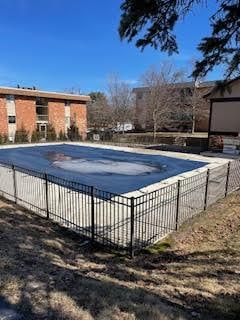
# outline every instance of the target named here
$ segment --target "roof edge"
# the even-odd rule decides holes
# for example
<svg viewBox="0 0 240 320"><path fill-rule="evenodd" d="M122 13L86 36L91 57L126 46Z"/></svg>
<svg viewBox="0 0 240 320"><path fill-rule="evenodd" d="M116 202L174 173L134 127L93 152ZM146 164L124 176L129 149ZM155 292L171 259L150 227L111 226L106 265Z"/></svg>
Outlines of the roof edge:
<svg viewBox="0 0 240 320"><path fill-rule="evenodd" d="M183 82L171 83L171 85L176 86L178 88L193 87L195 86L195 82L194 81L191 81L187 82ZM210 88L215 86L218 80L213 80L215 81L204 81L198 84L197 88ZM147 91L148 89L148 87L144 86L140 87L136 87L132 89L133 93L139 92L142 91Z"/></svg>
<svg viewBox="0 0 240 320"><path fill-rule="evenodd" d="M220 82L218 81L212 90L203 96L203 98L207 98L211 96L213 94L219 90L218 83ZM227 80L226 86L230 85L231 83L236 81L240 80L240 76L239 76L235 78L228 81Z"/></svg>
<svg viewBox="0 0 240 320"><path fill-rule="evenodd" d="M45 97L59 99L67 100L82 101L86 101L86 102L91 100L90 96L86 95L82 95L70 94L62 92L49 91L35 90L19 88L8 87L0 86L0 94L8 94L24 96L39 97Z"/></svg>

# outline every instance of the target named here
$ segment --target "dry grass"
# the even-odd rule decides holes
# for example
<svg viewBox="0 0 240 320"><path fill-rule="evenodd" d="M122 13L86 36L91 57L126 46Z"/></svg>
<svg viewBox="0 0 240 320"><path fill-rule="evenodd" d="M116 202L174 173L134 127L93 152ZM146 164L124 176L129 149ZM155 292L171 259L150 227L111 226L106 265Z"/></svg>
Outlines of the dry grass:
<svg viewBox="0 0 240 320"><path fill-rule="evenodd" d="M28 319L35 319L104 320L134 320L205 319L237 319L240 311L239 301L240 279L240 193L236 193L213 206L209 210L182 227L180 231L164 242L132 260L97 251L92 251L87 247L81 247L81 239L52 223L4 202L0 202L0 297L4 298ZM160 253L164 247L170 247Z"/></svg>

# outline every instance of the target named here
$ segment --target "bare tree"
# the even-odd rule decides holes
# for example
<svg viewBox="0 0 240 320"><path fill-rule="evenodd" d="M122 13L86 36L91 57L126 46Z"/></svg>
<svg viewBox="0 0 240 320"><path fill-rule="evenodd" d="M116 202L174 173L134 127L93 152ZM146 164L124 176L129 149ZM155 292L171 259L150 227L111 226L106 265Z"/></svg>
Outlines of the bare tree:
<svg viewBox="0 0 240 320"><path fill-rule="evenodd" d="M125 129L125 124L132 121L133 111L133 104L134 106L133 100L132 89L129 85L129 84L119 79L119 77L115 75L111 75L109 78L108 85L108 93L109 103L112 108L113 116L113 120L116 126L117 125L121 125L119 126L122 127L123 134Z"/></svg>
<svg viewBox="0 0 240 320"><path fill-rule="evenodd" d="M201 127L207 126L208 119L209 115L209 105L204 96L210 89L210 87L202 86L201 83L196 81L193 84L188 90L183 90L183 94L184 98L182 100L182 117L187 120L191 122L191 131L193 134L196 130L196 123L200 124L201 122Z"/></svg>
<svg viewBox="0 0 240 320"><path fill-rule="evenodd" d="M112 112L111 108L108 103L107 98L104 93L100 92L93 92L89 94L91 98L91 100L88 104L88 113L87 111L88 119L88 126L90 127L94 127L94 129L102 129L111 127L112 123Z"/></svg>
<svg viewBox="0 0 240 320"><path fill-rule="evenodd" d="M196 129L196 124L197 122L208 121L209 113L209 103L202 97L207 93L208 93L211 87L207 86L208 87L200 85L205 81L204 77L199 77L195 80L193 79L192 81L194 84L191 90L191 92L186 92L186 96L185 100L190 107L190 108L186 109L186 112L189 112L191 117L192 117L192 126L191 130L193 134L194 133ZM189 68L190 66L190 70L187 70L188 75L195 66L196 64L196 59L192 58L188 63Z"/></svg>
<svg viewBox="0 0 240 320"><path fill-rule="evenodd" d="M174 70L173 65L168 63L163 63L158 71L156 68L151 68L143 75L141 80L143 86L147 88L143 98L143 103L145 110L146 121L152 123L153 130L153 134L154 142L156 139L156 134L158 129L162 129L164 126L170 122L174 115L181 113L181 90L178 89L177 83L183 80L184 75L182 71L178 70Z"/></svg>
<svg viewBox="0 0 240 320"><path fill-rule="evenodd" d="M192 133L194 133L196 128L196 122L199 121L203 121L203 120L208 118L208 105L207 101L203 98L204 93L207 93L202 90L201 89L199 84L197 83L196 82L192 93L192 94L190 98L190 101L192 109Z"/></svg>

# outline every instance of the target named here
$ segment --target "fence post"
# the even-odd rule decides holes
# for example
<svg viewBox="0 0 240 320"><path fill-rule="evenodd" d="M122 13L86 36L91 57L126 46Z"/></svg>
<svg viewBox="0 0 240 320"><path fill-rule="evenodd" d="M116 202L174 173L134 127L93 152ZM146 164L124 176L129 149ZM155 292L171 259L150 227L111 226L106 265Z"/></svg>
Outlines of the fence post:
<svg viewBox="0 0 240 320"><path fill-rule="evenodd" d="M134 217L135 213L134 215L135 207L135 199L136 198L132 197L130 199L131 206L130 204L130 211L131 209L130 216L131 214L130 219L130 257L133 258L134 256Z"/></svg>
<svg viewBox="0 0 240 320"><path fill-rule="evenodd" d="M17 203L17 187L16 176L16 172L15 167L12 163L13 180L14 194L14 201L16 205Z"/></svg>
<svg viewBox="0 0 240 320"><path fill-rule="evenodd" d="M180 194L181 180L178 180L177 185L177 197L176 212L176 220L175 228L176 232L178 230L179 216L179 208L180 198Z"/></svg>
<svg viewBox="0 0 240 320"><path fill-rule="evenodd" d="M91 234L92 244L94 243L95 239L95 214L94 197L94 188L95 187L91 186L91 192L90 190L91 196Z"/></svg>
<svg viewBox="0 0 240 320"><path fill-rule="evenodd" d="M210 173L210 169L207 170L206 183L205 193L204 202L204 212L207 208L207 204L208 194L209 178Z"/></svg>
<svg viewBox="0 0 240 320"><path fill-rule="evenodd" d="M47 219L49 219L49 208L48 193L48 180L47 173L44 174L45 185L45 189L46 203L46 209Z"/></svg>
<svg viewBox="0 0 240 320"><path fill-rule="evenodd" d="M228 193L229 179L230 169L231 163L229 160L227 170L226 182L225 193L225 197L226 197Z"/></svg>

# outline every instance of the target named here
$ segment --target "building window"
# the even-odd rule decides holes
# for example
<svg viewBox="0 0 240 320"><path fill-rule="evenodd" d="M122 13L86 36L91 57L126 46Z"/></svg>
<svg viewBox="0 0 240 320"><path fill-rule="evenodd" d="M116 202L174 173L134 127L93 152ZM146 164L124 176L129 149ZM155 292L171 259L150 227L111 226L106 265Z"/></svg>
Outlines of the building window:
<svg viewBox="0 0 240 320"><path fill-rule="evenodd" d="M11 124L15 124L16 122L16 116L8 116L8 123Z"/></svg>
<svg viewBox="0 0 240 320"><path fill-rule="evenodd" d="M71 104L72 103L68 100L65 100L65 106L70 106Z"/></svg>
<svg viewBox="0 0 240 320"><path fill-rule="evenodd" d="M48 120L48 103L47 99L39 97L37 97L36 100L36 109L37 121L47 122Z"/></svg>
<svg viewBox="0 0 240 320"><path fill-rule="evenodd" d="M47 99L39 97L37 97L36 100L36 105L39 106L46 106L44 107L48 106L48 102Z"/></svg>
<svg viewBox="0 0 240 320"><path fill-rule="evenodd" d="M14 100L14 95L6 95L6 100L10 102L13 102Z"/></svg>

